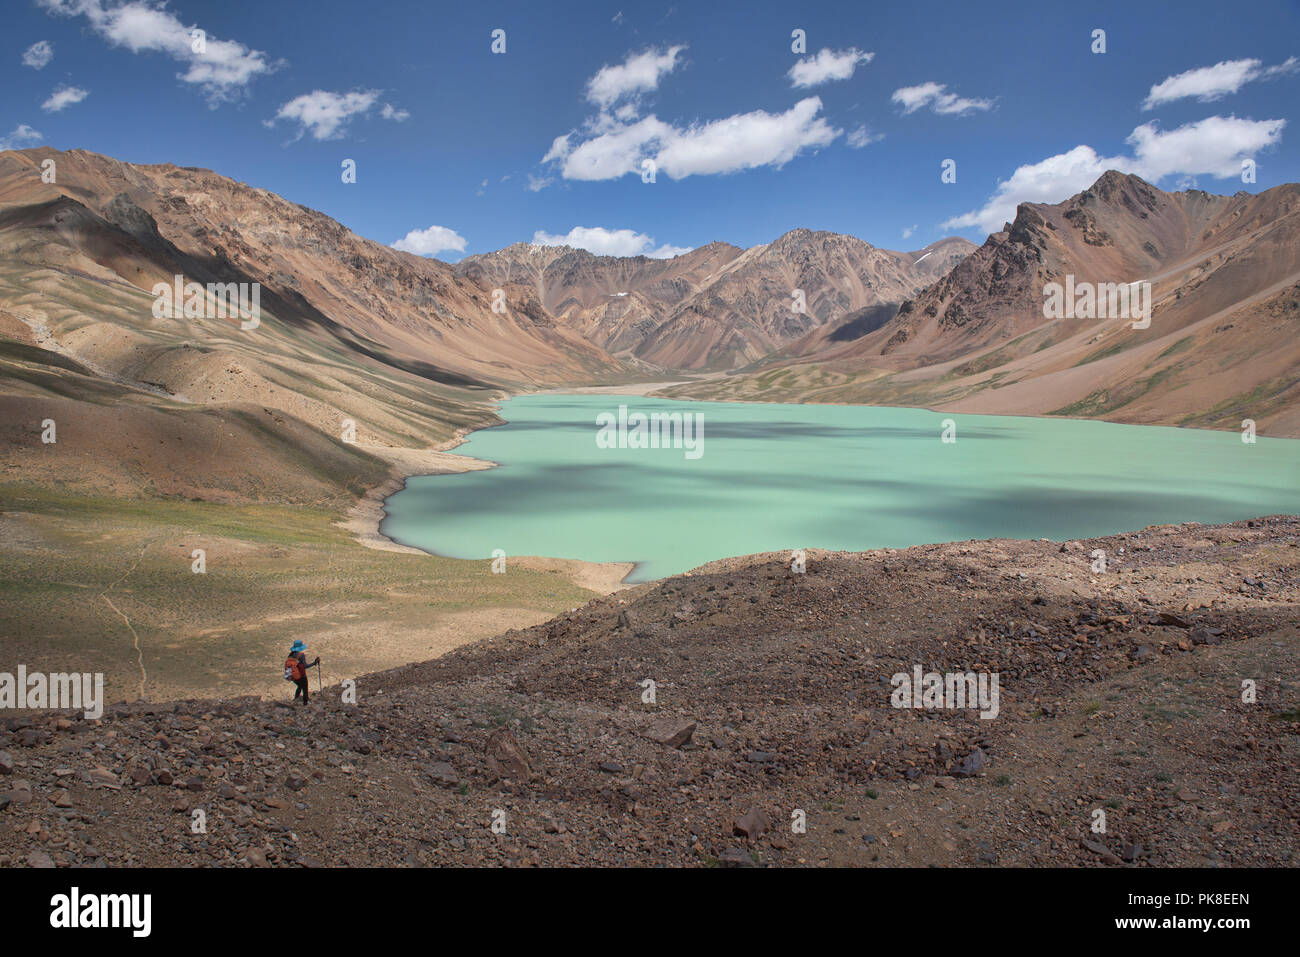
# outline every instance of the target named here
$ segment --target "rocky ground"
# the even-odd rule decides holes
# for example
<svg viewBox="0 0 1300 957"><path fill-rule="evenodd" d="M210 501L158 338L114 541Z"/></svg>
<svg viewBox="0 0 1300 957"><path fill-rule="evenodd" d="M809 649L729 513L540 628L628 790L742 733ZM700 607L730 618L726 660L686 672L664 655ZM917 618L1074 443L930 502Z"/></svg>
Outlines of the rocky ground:
<svg viewBox="0 0 1300 957"><path fill-rule="evenodd" d="M119 705L94 722L72 714L26 715L0 721L0 866L678 865L723 866L919 865L1222 866L1294 865L1300 830L1300 517L1282 516L1218 526L1181 525L1080 542L970 542L853 554L809 552L806 573L791 572L789 555L750 556L609 595L535 628L506 633L425 663L358 679L354 705L332 686L305 708L251 698ZM988 721L971 711L892 708L890 675L926 670L998 673L1001 712ZM1093 572L1094 549L1106 551L1107 569Z"/></svg>

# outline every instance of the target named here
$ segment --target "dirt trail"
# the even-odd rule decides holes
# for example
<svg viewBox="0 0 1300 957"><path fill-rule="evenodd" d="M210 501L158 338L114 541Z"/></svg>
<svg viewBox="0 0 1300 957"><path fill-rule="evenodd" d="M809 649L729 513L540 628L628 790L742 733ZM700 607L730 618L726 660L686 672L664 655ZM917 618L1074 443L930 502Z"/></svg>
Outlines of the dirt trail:
<svg viewBox="0 0 1300 957"><path fill-rule="evenodd" d="M142 547L139 555L135 561L121 577L114 581L98 596L103 599L116 614L121 618L132 635L134 648L140 673L138 692L139 697L143 699L146 694L146 686L148 678L139 636L127 615L120 610L108 596L109 592L131 576L142 561L153 541L145 543Z"/></svg>

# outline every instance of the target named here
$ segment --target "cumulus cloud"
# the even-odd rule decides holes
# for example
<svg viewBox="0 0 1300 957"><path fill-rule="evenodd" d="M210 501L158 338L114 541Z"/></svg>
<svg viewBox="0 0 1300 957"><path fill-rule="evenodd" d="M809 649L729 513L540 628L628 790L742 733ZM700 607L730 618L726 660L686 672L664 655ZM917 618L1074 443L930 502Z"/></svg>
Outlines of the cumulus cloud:
<svg viewBox="0 0 1300 957"><path fill-rule="evenodd" d="M1212 66L1193 69L1170 77L1152 86L1142 105L1142 110L1150 110L1157 106L1191 96L1202 102L1211 102L1236 92L1248 82L1275 77L1300 71L1300 60L1293 56L1277 66L1265 68L1259 59L1245 59L1220 62Z"/></svg>
<svg viewBox="0 0 1300 957"><path fill-rule="evenodd" d="M903 115L908 115L920 109L928 107L932 112L942 115L961 115L974 111L986 111L993 106L993 100L961 97L946 90L946 85L931 81L914 86L901 88L894 91L890 100L903 106Z"/></svg>
<svg viewBox="0 0 1300 957"><path fill-rule="evenodd" d="M38 70L42 69L52 61L54 53L52 44L48 41L41 40L33 44L25 50L22 56L22 64Z"/></svg>
<svg viewBox="0 0 1300 957"><path fill-rule="evenodd" d="M354 91L344 94L328 91L316 90L292 99L281 106L273 119L264 123L269 127L279 120L295 121L299 124L298 137L309 132L315 140L330 140L342 136L351 119L368 114L378 103L379 91ZM383 118L399 122L409 117L408 113L383 103L380 114Z"/></svg>
<svg viewBox="0 0 1300 957"><path fill-rule="evenodd" d="M814 56L798 60L787 73L793 88L808 88L832 81L845 80L852 77L858 65L870 63L875 54L852 48L838 52L825 48Z"/></svg>
<svg viewBox="0 0 1300 957"><path fill-rule="evenodd" d="M587 83L586 98L600 109L579 128L555 137L541 161L563 179L589 181L608 180L653 169L677 180L693 175L719 174L763 166L780 167L804 150L827 145L843 133L819 115L822 105L819 97L806 98L783 113L769 113L761 109L713 120L685 124L666 122L653 114L642 116L641 95L657 88L661 78L675 67L681 46L659 53L653 50L630 55L622 65L604 67ZM530 177L529 189L538 190L551 183L550 177ZM855 57L868 56L853 50Z"/></svg>
<svg viewBox="0 0 1300 957"><path fill-rule="evenodd" d="M691 252L694 247L682 247L665 244L645 253L647 258L656 259L668 259Z"/></svg>
<svg viewBox="0 0 1300 957"><path fill-rule="evenodd" d="M26 124L21 124L8 134L0 137L0 151L20 149L43 140L43 135Z"/></svg>
<svg viewBox="0 0 1300 957"><path fill-rule="evenodd" d="M59 112L71 105L81 102L89 95L89 91L75 86L62 86L55 89L43 104L41 108L47 112Z"/></svg>
<svg viewBox="0 0 1300 957"><path fill-rule="evenodd" d="M1134 172L1154 182L1170 174L1205 175L1225 179L1240 176L1242 160L1276 144L1286 123L1283 119L1256 121L1229 116L1213 116L1163 133L1154 122L1137 127L1126 141L1134 147L1136 159Z"/></svg>
<svg viewBox="0 0 1300 957"><path fill-rule="evenodd" d="M445 251L465 252L467 240L450 228L434 225L423 230L412 230L403 238L391 244L392 248L422 256L430 257Z"/></svg>
<svg viewBox="0 0 1300 957"><path fill-rule="evenodd" d="M772 114L759 110L692 126L684 130L672 130L670 135L664 138L656 159L657 166L672 178L678 180L690 175L723 173L764 166L783 166L803 150L828 145L841 133L819 116L822 104L818 97L810 97L799 102L784 113Z"/></svg>
<svg viewBox="0 0 1300 957"><path fill-rule="evenodd" d="M995 192L983 208L950 219L943 224L943 228L964 228L977 226L989 233L999 230L1003 223L1013 221L1017 204L1024 202L1055 203L1088 187L1105 171L1113 168L1125 172L1131 171L1131 162L1123 157L1103 158L1089 146L1081 145L1065 153L1017 168L1010 178L1000 183Z"/></svg>
<svg viewBox="0 0 1300 957"><path fill-rule="evenodd" d="M575 134L558 137L542 161L558 163L564 179L608 180L641 170L644 159L652 159L657 169L677 181L691 175L719 174L764 166L782 166L804 150L827 145L842 133L820 116L821 100L811 96L782 113L773 114L759 110L680 128L664 122L653 115L629 124L616 124L607 131L574 145Z"/></svg>
<svg viewBox="0 0 1300 957"><path fill-rule="evenodd" d="M684 44L672 47L661 53L652 49L639 53L630 53L622 64L602 67L587 83L586 98L604 110L625 98L656 90L662 78L675 69L680 54L685 48Z"/></svg>
<svg viewBox="0 0 1300 957"><path fill-rule="evenodd" d="M1242 160L1278 143L1286 121L1280 119L1259 121L1219 116L1214 116L1168 131L1161 131L1154 121L1135 128L1126 141L1132 148L1132 155L1101 156L1090 146L1080 145L1067 152L1019 167L1008 179L1000 183L984 207L950 219L941 225L945 228L978 228L991 233L1014 219L1017 205L1022 202L1057 203L1091 186L1102 173L1112 169L1135 174L1154 183L1169 175L1193 176L1204 175L1225 179L1240 176Z"/></svg>
<svg viewBox="0 0 1300 957"><path fill-rule="evenodd" d="M532 243L541 246L564 246L586 250L596 255L609 256L644 256L655 259L664 259L690 252L692 247L681 247L665 244L655 247L653 238L629 229L608 230L602 227L583 227L577 226L564 235L554 235L541 230L535 232Z"/></svg>
<svg viewBox="0 0 1300 957"><path fill-rule="evenodd" d="M263 53L237 41L218 39L185 24L156 0L141 0L112 4L99 0L37 0L49 13L69 17L84 16L93 31L112 45L126 48L133 53L160 52L186 65L186 70L177 77L204 90L211 104L234 98L244 91L253 79L276 68Z"/></svg>
<svg viewBox="0 0 1300 957"><path fill-rule="evenodd" d="M674 130L653 115L631 124L619 126L575 146L573 142L575 135L557 137L548 153L543 157L543 162L558 162L563 178L589 181L613 179L640 169L641 161L653 153L657 144L671 136Z"/></svg>
<svg viewBox="0 0 1300 957"><path fill-rule="evenodd" d="M865 126L862 125L849 132L846 138L846 142L851 148L858 149L879 141L884 138L884 134L872 134Z"/></svg>

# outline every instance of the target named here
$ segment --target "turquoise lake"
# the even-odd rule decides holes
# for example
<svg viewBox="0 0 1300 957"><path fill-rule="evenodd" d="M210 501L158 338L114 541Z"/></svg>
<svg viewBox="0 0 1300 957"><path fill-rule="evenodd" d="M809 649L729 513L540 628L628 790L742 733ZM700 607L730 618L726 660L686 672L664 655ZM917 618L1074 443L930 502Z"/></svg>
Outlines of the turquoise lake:
<svg viewBox="0 0 1300 957"><path fill-rule="evenodd" d="M1191 521L1224 522L1269 514L1300 512L1300 440L1263 438L1244 444L1239 433L1127 425L1078 420L953 414L914 409L849 406L689 402L609 395L538 395L510 399L499 410L509 424L473 433L456 452L498 462L498 469L415 478L387 500L382 532L396 541L452 558L489 559L493 552L637 563L629 582L673 575L720 557L797 548L857 550L993 537L1069 539L1142 529L1146 525ZM597 445L598 415L618 416L620 404L631 412L701 414L703 439L696 459L683 448L602 448ZM956 442L940 441L946 418L956 423Z"/></svg>

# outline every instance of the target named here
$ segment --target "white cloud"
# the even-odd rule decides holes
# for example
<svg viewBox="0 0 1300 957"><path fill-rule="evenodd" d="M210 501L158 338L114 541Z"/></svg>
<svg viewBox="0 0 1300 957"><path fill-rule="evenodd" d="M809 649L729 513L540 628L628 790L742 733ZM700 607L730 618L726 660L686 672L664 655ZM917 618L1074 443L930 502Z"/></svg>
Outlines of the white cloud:
<svg viewBox="0 0 1300 957"><path fill-rule="evenodd" d="M588 100L604 110L625 97L656 90L662 78L676 67L679 54L686 47L678 44L661 53L651 49L637 54L629 53L623 64L603 67L588 82L586 94Z"/></svg>
<svg viewBox="0 0 1300 957"><path fill-rule="evenodd" d="M858 65L870 63L875 54L852 48L837 52L824 48L817 55L798 60L787 74L794 88L809 88L832 80L845 80L852 77Z"/></svg>
<svg viewBox="0 0 1300 957"><path fill-rule="evenodd" d="M1278 143L1286 120L1255 121L1215 115L1167 132L1160 131L1154 122L1137 127L1126 140L1133 148L1133 156L1102 157L1090 146L1080 145L1067 152L1017 168L1010 178L1000 183L984 207L945 221L942 228L979 228L990 234L1014 219L1017 205L1022 202L1057 203L1091 186L1101 174L1111 169L1134 174L1154 183L1169 175L1195 176L1204 174L1222 179L1240 176L1242 160Z"/></svg>
<svg viewBox="0 0 1300 957"><path fill-rule="evenodd" d="M89 95L89 91L75 86L57 87L42 105L42 109L47 112L59 112L71 105L81 102Z"/></svg>
<svg viewBox="0 0 1300 957"><path fill-rule="evenodd" d="M1192 96L1201 102L1211 102L1238 91L1246 83L1260 79L1268 79L1289 73L1300 71L1300 60L1293 56L1277 66L1264 68L1259 59L1245 59L1220 62L1212 66L1193 69L1169 77L1153 86L1142 106L1142 110L1149 110L1159 105Z"/></svg>
<svg viewBox="0 0 1300 957"><path fill-rule="evenodd" d="M655 247L653 238L629 229L608 230L602 227L574 227L565 235L549 234L541 230L535 232L532 244L544 246L568 246L572 248L586 250L596 255L625 257L642 255L655 259L666 259L691 251L691 247L679 247L666 244Z"/></svg>
<svg viewBox="0 0 1300 957"><path fill-rule="evenodd" d="M1300 71L1300 59L1294 56L1292 56L1282 63L1271 67L1266 68L1260 73L1260 78L1267 79Z"/></svg>
<svg viewBox="0 0 1300 957"><path fill-rule="evenodd" d="M818 97L810 97L799 102L784 113L772 114L759 110L673 131L655 157L658 167L674 180L691 175L723 173L764 166L782 166L803 150L828 145L841 133L818 115L822 105Z"/></svg>
<svg viewBox="0 0 1300 957"><path fill-rule="evenodd" d="M574 135L573 133L560 135L554 139L550 148L547 153L543 156L542 161L544 163L562 159L568 155L572 150L571 139Z"/></svg>
<svg viewBox="0 0 1300 957"><path fill-rule="evenodd" d="M556 137L542 159L565 179L588 181L609 180L648 170L652 161L655 172L679 180L688 176L726 173L763 166L780 167L804 150L829 144L842 133L819 115L822 100L809 96L783 113L772 114L762 110L686 125L665 122L653 114L641 117L640 94L657 89L661 79L676 66L681 45L660 53L652 50L630 55L622 65L604 67L587 83L586 98L600 108L597 114L588 118L581 128ZM530 176L529 189L536 191L551 183L550 177ZM849 72L857 61L872 57L855 50L830 56L844 58L852 55ZM860 146L872 141L864 128L853 143Z"/></svg>
<svg viewBox="0 0 1300 957"><path fill-rule="evenodd" d="M879 141L884 139L884 134L872 134L865 126L861 125L847 134L846 142L851 148L858 149Z"/></svg>
<svg viewBox="0 0 1300 957"><path fill-rule="evenodd" d="M644 255L652 259L668 259L688 253L692 251L693 247L682 247L665 244L654 249L647 251Z"/></svg>
<svg viewBox="0 0 1300 957"><path fill-rule="evenodd" d="M574 147L567 136L556 140L546 158L561 162L561 172L565 179L590 180L602 180L613 179L637 170L653 145L671 135L672 129L652 115L635 123L598 136Z"/></svg>
<svg viewBox="0 0 1300 957"><path fill-rule="evenodd" d="M1131 163L1123 157L1102 158L1089 146L1081 145L1065 153L1017 168L1009 179L1000 183L994 194L982 209L949 219L942 228L964 228L977 226L990 233L1001 229L1003 223L1014 220L1017 205L1022 202L1056 203L1088 187L1109 168L1131 173Z"/></svg>
<svg viewBox="0 0 1300 957"><path fill-rule="evenodd" d="M558 163L565 179L588 180L608 180L641 170L644 159L652 159L658 170L676 181L692 175L720 174L764 166L782 166L804 150L827 145L842 133L819 116L821 100L810 96L783 113L772 114L759 110L680 128L669 125L653 115L626 125L613 124L610 130L574 146L571 134L557 138L543 160Z"/></svg>
<svg viewBox="0 0 1300 957"><path fill-rule="evenodd" d="M914 233L918 227L915 223L913 226L903 228L902 233L902 239L909 239Z"/></svg>
<svg viewBox="0 0 1300 957"><path fill-rule="evenodd" d="M440 252L447 251L464 252L467 244L466 239L447 227L434 225L422 230L412 230L403 238L391 244L392 248L422 256L433 256Z"/></svg>
<svg viewBox="0 0 1300 957"><path fill-rule="evenodd" d="M645 253L646 257L653 259L667 259L686 254L692 251L693 247L681 247L665 244Z"/></svg>
<svg viewBox="0 0 1300 957"><path fill-rule="evenodd" d="M43 135L26 124L21 124L8 134L0 137L0 151L20 149L43 140Z"/></svg>
<svg viewBox="0 0 1300 957"><path fill-rule="evenodd" d="M33 44L25 50L22 56L22 64L38 70L42 69L52 61L54 55L53 46L49 41L42 40Z"/></svg>
<svg viewBox="0 0 1300 957"><path fill-rule="evenodd" d="M1241 176L1241 160L1278 143L1286 121L1281 119L1258 121L1218 116L1212 116L1167 132L1160 131L1154 122L1137 127L1126 141L1135 148L1136 160L1134 173L1154 182L1170 174L1208 175L1222 179Z"/></svg>
<svg viewBox="0 0 1300 957"><path fill-rule="evenodd" d="M309 131L315 140L337 139L344 133L349 122L355 117L367 115L378 102L379 91L354 91L344 94L320 90L301 95L282 105L273 120L266 121L267 127L279 120L292 120L299 124L298 137ZM383 118L400 122L410 115L405 111L396 109L384 103L380 113Z"/></svg>
<svg viewBox="0 0 1300 957"><path fill-rule="evenodd" d="M156 0L135 0L110 6L103 0L38 0L49 13L65 16L84 16L94 31L112 45L124 47L133 53L160 52L187 65L186 72L177 75L180 80L200 87L213 105L238 96L255 77L272 71L277 66L268 61L266 54L233 40L223 40L204 34L201 46L193 34L196 27L186 25Z"/></svg>
<svg viewBox="0 0 1300 957"><path fill-rule="evenodd" d="M539 192L548 186L554 181L552 177L540 177L530 173L528 176L528 183L526 188L531 192Z"/></svg>
<svg viewBox="0 0 1300 957"><path fill-rule="evenodd" d="M931 81L914 86L902 88L894 91L890 100L903 106L903 115L907 115L927 106L932 112L942 115L960 115L974 111L986 111L993 106L993 100L961 97L946 91L946 85Z"/></svg>

